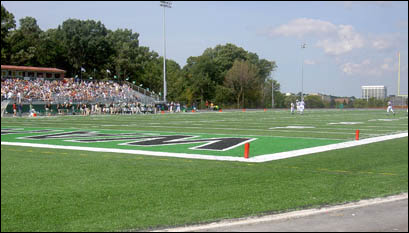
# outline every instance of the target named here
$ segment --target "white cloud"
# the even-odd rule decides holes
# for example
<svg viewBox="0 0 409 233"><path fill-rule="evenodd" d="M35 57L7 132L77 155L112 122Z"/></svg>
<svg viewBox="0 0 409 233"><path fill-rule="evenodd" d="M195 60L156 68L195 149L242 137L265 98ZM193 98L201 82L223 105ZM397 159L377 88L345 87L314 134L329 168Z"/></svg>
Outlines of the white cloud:
<svg viewBox="0 0 409 233"><path fill-rule="evenodd" d="M294 36L298 37L311 36L320 36L316 46L324 49L325 53L333 55L340 55L351 51L356 48L363 48L365 39L358 33L355 30L352 25L336 25L327 21L305 18L299 18L269 30L268 34L273 37L278 36Z"/></svg>
<svg viewBox="0 0 409 233"><path fill-rule="evenodd" d="M368 36L368 40L370 41L370 46L375 49L379 51L380 50L398 50L400 45L408 44L407 43L407 35L405 35L401 33L389 33L391 34L376 35L372 35Z"/></svg>
<svg viewBox="0 0 409 233"><path fill-rule="evenodd" d="M355 63L349 62L342 64L340 68L341 68L342 72L350 76L370 76L379 77L383 76L388 73L395 72L397 71L397 65L395 61L394 63L392 58L386 58L382 61L374 62L369 59L366 59L359 63Z"/></svg>
<svg viewBox="0 0 409 233"><path fill-rule="evenodd" d="M349 53L357 49L366 48L374 49L378 51L385 50L395 50L401 45L407 43L407 34L398 33L382 34L364 34L357 32L352 25L344 25L342 24L336 25L330 22L321 20L305 18L300 18L289 21L288 23L280 25L274 28L269 29L266 34L272 37L280 36L291 37L296 37L305 39L306 36L311 36L314 38L309 38L310 41L316 38L315 46L323 49L324 52L329 55L333 55L337 56Z"/></svg>
<svg viewBox="0 0 409 233"><path fill-rule="evenodd" d="M372 46L375 48L380 50L381 49L385 49L390 47L391 45L388 40L380 38L376 39L375 38L372 42Z"/></svg>
<svg viewBox="0 0 409 233"><path fill-rule="evenodd" d="M337 26L332 23L320 20L304 18L298 18L300 19L295 19L286 24L284 24L276 28L271 29L269 33L270 36L294 36L301 37L305 35L312 35L310 34L319 35L332 33L336 30Z"/></svg>
<svg viewBox="0 0 409 233"><path fill-rule="evenodd" d="M338 25L336 35L334 35L330 38L322 40L319 40L315 45L324 49L325 53L332 55L338 55L346 53L352 51L353 49L360 48L364 47L364 38L360 34L356 32L352 26L348 25Z"/></svg>

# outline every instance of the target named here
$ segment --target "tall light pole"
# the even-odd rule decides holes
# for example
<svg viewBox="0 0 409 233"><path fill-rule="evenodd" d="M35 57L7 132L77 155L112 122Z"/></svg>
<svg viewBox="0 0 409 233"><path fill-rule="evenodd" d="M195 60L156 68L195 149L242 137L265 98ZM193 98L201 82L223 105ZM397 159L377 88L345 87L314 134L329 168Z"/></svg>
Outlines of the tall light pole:
<svg viewBox="0 0 409 233"><path fill-rule="evenodd" d="M166 78L166 45L165 26L165 8L171 8L172 2L170 1L160 1L160 6L163 7L163 27L164 49L163 54L164 52L163 61L163 101L166 102L167 91Z"/></svg>
<svg viewBox="0 0 409 233"><path fill-rule="evenodd" d="M303 74L304 58L303 53L301 50L302 54L302 78L301 82L302 80L301 84L302 86L301 90L302 88L301 93L301 99L303 102L304 98L303 83ZM305 49L306 48L306 44L304 42L301 46L301 49Z"/></svg>
<svg viewBox="0 0 409 233"><path fill-rule="evenodd" d="M273 75L271 75L272 87L272 109L274 109L274 103L275 105L274 100L274 80Z"/></svg>

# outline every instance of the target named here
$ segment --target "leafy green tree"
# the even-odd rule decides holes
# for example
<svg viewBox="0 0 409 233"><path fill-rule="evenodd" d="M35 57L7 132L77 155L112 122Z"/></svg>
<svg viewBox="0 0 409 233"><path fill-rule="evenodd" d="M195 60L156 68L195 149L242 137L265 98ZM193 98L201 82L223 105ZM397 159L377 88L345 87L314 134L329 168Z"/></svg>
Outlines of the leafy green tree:
<svg viewBox="0 0 409 233"><path fill-rule="evenodd" d="M232 93L221 87L222 86L226 87L225 84L226 75L233 66L235 61L247 61L258 68L257 81L251 90L245 90L245 104L246 106L255 107L265 106L265 102L266 92L264 94L266 82L270 74L276 67L275 62L271 62L264 59L259 59L258 54L247 52L244 49L229 43L225 45L218 45L214 48L209 48L205 50L201 56L188 58L187 63L183 69L188 83L189 88L197 100L201 101L208 100L212 102L218 102L218 104L230 105L238 101L234 100L232 101L230 97L226 96L222 99L222 93Z"/></svg>
<svg viewBox="0 0 409 233"><path fill-rule="evenodd" d="M66 49L63 44L61 38L60 34L59 34L57 29L50 29L40 34L40 42L37 48L37 52L36 54L39 65L43 67L57 67L65 70L69 70L71 66L69 65L68 58L66 55Z"/></svg>
<svg viewBox="0 0 409 233"><path fill-rule="evenodd" d="M40 64L38 60L37 52L39 47L41 43L40 36L42 31L38 25L36 19L32 17L27 17L20 19L20 27L16 30L11 33L9 41L12 45L11 52L11 63L16 65L35 66L39 66Z"/></svg>
<svg viewBox="0 0 409 233"><path fill-rule="evenodd" d="M365 99L356 99L354 102L354 107L357 108L367 108L368 106L368 101Z"/></svg>
<svg viewBox="0 0 409 233"><path fill-rule="evenodd" d="M72 68L69 73L76 74L80 74L82 66L88 72L92 71L95 69L101 71L105 68L109 61L111 56L114 52L113 45L107 38L108 31L100 21L88 20L84 21L75 19L68 19L61 24L58 28L59 33L61 33L61 38L67 53L68 60Z"/></svg>
<svg viewBox="0 0 409 233"><path fill-rule="evenodd" d="M297 99L300 99L297 96L292 94L293 95L285 96L284 103L284 108L290 108L292 102L293 103L295 104Z"/></svg>
<svg viewBox="0 0 409 233"><path fill-rule="evenodd" d="M306 107L311 108L324 108L324 104L321 97L319 96L308 96L304 98L304 99L306 106Z"/></svg>
<svg viewBox="0 0 409 233"><path fill-rule="evenodd" d="M186 102L186 100L182 98L181 99L182 94L186 88L186 84L183 77L182 72L180 65L176 62L172 60L167 60L166 62L166 66L167 76L166 74L167 82L167 100L183 102ZM163 87L163 81L161 79L161 83ZM159 77L163 77L163 75Z"/></svg>
<svg viewBox="0 0 409 233"><path fill-rule="evenodd" d="M206 100L213 99L217 85L217 80L214 78L217 77L217 68L215 63L211 56L207 55L197 57L189 57L186 64L184 68L184 72L187 84L192 95L192 99L188 101L190 102L199 100L198 101L203 105Z"/></svg>
<svg viewBox="0 0 409 233"><path fill-rule="evenodd" d="M277 108L282 108L286 106L285 100L285 96L280 92L280 85L277 80L275 80L269 79L265 81L265 84L263 94L264 92L263 101L263 107L267 108L271 108L272 106L272 94L271 96L272 90L272 80L274 83L274 107Z"/></svg>
<svg viewBox="0 0 409 233"><path fill-rule="evenodd" d="M112 55L112 59L114 62L114 69L117 76L119 80L124 80L129 76L133 77L137 76L141 76L142 70L141 64L137 61L139 53L139 39L138 41L139 33L132 33L132 30L124 29L118 29L117 31L111 32L107 35L107 38L113 46L115 52Z"/></svg>
<svg viewBox="0 0 409 233"><path fill-rule="evenodd" d="M247 61L242 61L236 60L231 68L226 75L225 84L226 87L230 88L236 100L237 108L240 108L240 104L244 109L245 105L245 94L249 94L249 90L254 91L251 87L257 86L259 81L258 76L259 71L257 67Z"/></svg>
<svg viewBox="0 0 409 233"><path fill-rule="evenodd" d="M9 34L12 29L15 29L16 25L14 17L14 15L6 10L6 8L1 3L1 64L9 64L10 60L10 45L7 40L7 38Z"/></svg>

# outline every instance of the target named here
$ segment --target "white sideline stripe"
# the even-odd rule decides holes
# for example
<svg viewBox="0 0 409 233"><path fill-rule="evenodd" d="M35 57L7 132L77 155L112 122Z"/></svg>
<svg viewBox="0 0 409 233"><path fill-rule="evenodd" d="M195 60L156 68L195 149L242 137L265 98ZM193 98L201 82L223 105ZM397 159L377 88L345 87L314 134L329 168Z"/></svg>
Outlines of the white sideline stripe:
<svg viewBox="0 0 409 233"><path fill-rule="evenodd" d="M197 154L174 153L162 152L149 151L137 150L119 149L109 148L101 148L87 147L71 146L51 145L45 144L25 143L9 142L1 142L1 145L21 146L26 147L44 148L55 149L60 149L75 150L97 152L123 153L127 154L148 155L152 156L169 157L196 159L215 160L232 161L249 162L245 158L224 156L201 155Z"/></svg>
<svg viewBox="0 0 409 233"><path fill-rule="evenodd" d="M252 162L264 162L269 161L289 158L294 157L310 154L328 151L333 150L342 149L357 146L378 142L406 137L408 137L408 132L393 135L389 135L371 138L364 139L355 141L351 141L334 144L329 145L297 150L266 155L262 155L252 158L251 157Z"/></svg>
<svg viewBox="0 0 409 233"><path fill-rule="evenodd" d="M283 152L272 154L262 155L247 159L243 157L221 156L179 153L160 152L137 150L107 148L84 147L41 144L29 143L7 142L1 142L1 145L5 145L29 147L41 148L60 149L75 150L97 152L123 153L127 154L148 155L152 156L169 157L210 160L227 161L233 161L253 163L257 163L283 159L327 151L352 147L399 138L408 137L408 132L397 134L365 139L357 141L352 141L311 148Z"/></svg>
<svg viewBox="0 0 409 233"><path fill-rule="evenodd" d="M362 200L358 202L350 203L342 205L312 209L310 209L285 213L260 217L253 217L237 219L225 220L218 222L201 225L196 225L190 226L156 230L150 232L187 232L200 231L217 228L225 227L229 227L247 224L256 224L266 222L281 220L285 220L304 217L319 214L337 211L357 208L364 207L377 204L381 204L408 199L408 193L404 193L399 195L391 196L384 198L377 198L366 200Z"/></svg>

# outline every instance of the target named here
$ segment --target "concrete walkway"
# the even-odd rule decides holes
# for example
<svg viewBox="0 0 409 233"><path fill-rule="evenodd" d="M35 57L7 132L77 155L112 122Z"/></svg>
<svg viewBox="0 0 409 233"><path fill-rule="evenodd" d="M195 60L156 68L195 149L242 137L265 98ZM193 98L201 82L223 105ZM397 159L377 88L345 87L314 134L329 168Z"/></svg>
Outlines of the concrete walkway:
<svg viewBox="0 0 409 233"><path fill-rule="evenodd" d="M176 232L276 232L344 232L348 231L367 232L408 232L408 193L384 198L379 198L341 205L316 209L298 211L281 214L260 217L258 218L254 217L245 219L228 220L209 224L159 230L159 231Z"/></svg>

